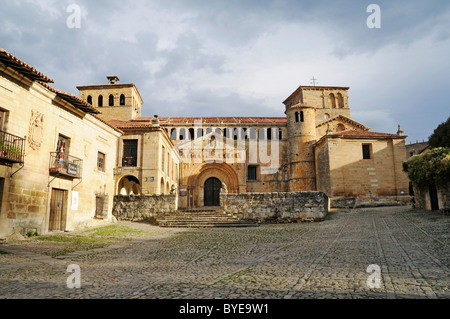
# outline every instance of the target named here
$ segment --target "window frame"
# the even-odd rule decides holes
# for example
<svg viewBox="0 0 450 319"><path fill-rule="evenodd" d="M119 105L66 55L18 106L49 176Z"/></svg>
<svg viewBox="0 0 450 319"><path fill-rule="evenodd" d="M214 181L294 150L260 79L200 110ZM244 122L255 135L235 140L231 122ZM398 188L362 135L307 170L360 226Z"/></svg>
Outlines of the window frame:
<svg viewBox="0 0 450 319"><path fill-rule="evenodd" d="M369 160L373 159L373 155L372 144L370 143L363 143L362 146L363 160Z"/></svg>
<svg viewBox="0 0 450 319"><path fill-rule="evenodd" d="M258 181L258 166L254 165L249 165L247 169L247 181Z"/></svg>
<svg viewBox="0 0 450 319"><path fill-rule="evenodd" d="M102 152L98 151L97 160L97 170L101 172L106 172L106 154Z"/></svg>

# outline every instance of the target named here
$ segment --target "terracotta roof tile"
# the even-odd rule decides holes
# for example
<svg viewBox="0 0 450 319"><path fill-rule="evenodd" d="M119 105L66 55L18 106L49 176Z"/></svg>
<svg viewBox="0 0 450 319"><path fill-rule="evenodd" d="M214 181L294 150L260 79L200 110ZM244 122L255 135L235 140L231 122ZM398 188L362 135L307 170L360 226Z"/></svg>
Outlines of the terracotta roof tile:
<svg viewBox="0 0 450 319"><path fill-rule="evenodd" d="M41 82L40 84L63 99L72 104L76 107L82 110L87 113L97 114L101 113L90 104L86 101L85 101L70 93L64 92L49 86L48 84L44 83Z"/></svg>
<svg viewBox="0 0 450 319"><path fill-rule="evenodd" d="M16 71L34 81L38 81L48 83L54 83L53 80L26 63L16 57L0 47L0 61L9 67L13 68Z"/></svg>
<svg viewBox="0 0 450 319"><path fill-rule="evenodd" d="M283 124L287 123L287 119L284 117L159 117L161 125L180 124L193 124L197 121L202 121L203 124L214 124L218 125L225 124L273 124L271 123L279 124ZM149 121L152 119L143 117L135 120L136 121Z"/></svg>
<svg viewBox="0 0 450 319"><path fill-rule="evenodd" d="M359 131L351 130L346 130L348 131L337 132L329 134L326 136L339 137L351 137L372 138L399 138L399 139L403 138L407 138L407 136L385 133L373 132L358 130Z"/></svg>

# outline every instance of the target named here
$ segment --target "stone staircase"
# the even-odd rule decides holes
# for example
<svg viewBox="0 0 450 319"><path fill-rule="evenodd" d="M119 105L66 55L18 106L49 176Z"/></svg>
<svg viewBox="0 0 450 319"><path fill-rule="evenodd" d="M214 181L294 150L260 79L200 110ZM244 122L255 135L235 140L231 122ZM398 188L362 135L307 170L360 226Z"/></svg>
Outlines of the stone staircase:
<svg viewBox="0 0 450 319"><path fill-rule="evenodd" d="M157 222L160 227L175 228L211 228L244 227L255 227L259 226L258 223L251 221L245 221L224 213L222 210L213 208L200 208L198 209L194 209L182 211L173 214L167 215L157 220Z"/></svg>

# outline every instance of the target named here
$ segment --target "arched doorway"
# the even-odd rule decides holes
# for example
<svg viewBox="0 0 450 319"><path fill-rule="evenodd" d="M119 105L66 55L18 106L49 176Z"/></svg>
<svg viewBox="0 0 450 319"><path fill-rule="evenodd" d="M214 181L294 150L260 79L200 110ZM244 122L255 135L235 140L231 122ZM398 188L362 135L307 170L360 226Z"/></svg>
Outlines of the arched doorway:
<svg viewBox="0 0 450 319"><path fill-rule="evenodd" d="M118 188L119 195L127 196L132 194L137 195L141 194L141 188L139 180L136 177L132 176L125 176L119 181Z"/></svg>
<svg viewBox="0 0 450 319"><path fill-rule="evenodd" d="M204 187L204 205L207 206L220 206L220 192L222 187L222 183L219 179L212 177L214 178L210 178L205 182Z"/></svg>

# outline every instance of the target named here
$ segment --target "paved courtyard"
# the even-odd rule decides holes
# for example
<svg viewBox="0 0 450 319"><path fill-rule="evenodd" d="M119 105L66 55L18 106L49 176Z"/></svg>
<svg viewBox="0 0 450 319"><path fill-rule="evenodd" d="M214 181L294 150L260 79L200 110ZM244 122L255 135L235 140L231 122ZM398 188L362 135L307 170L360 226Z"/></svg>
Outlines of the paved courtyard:
<svg viewBox="0 0 450 319"><path fill-rule="evenodd" d="M438 212L412 211L407 207L391 207L387 208L370 208L331 213L325 222L281 225L266 225L255 228L177 230L165 229L155 238L120 244L81 255L73 254L58 259L26 251L25 247L0 245L0 249L10 254L0 254L0 298L90 298L211 299L218 298L231 299L362 298L450 298L449 283L449 255L448 246L450 217ZM67 289L67 267L72 264L79 265L81 272L81 289ZM155 227L150 225L132 224L136 227ZM371 264L374 272L366 272ZM379 269L380 281L375 280Z"/></svg>

